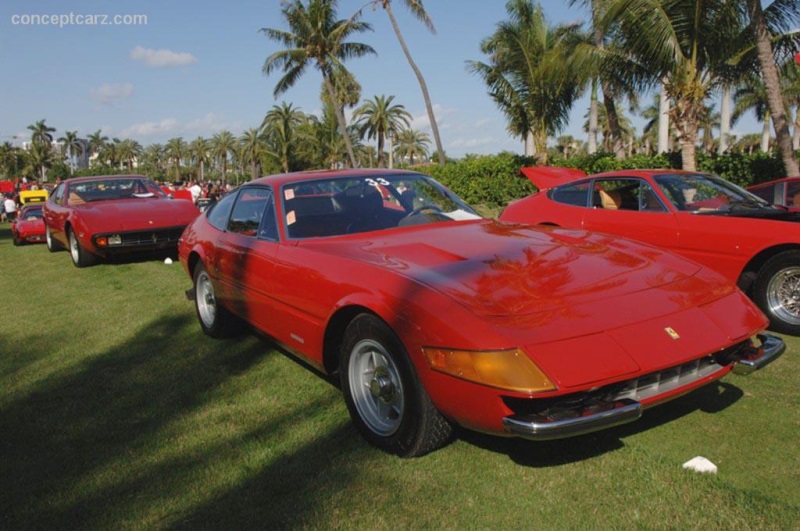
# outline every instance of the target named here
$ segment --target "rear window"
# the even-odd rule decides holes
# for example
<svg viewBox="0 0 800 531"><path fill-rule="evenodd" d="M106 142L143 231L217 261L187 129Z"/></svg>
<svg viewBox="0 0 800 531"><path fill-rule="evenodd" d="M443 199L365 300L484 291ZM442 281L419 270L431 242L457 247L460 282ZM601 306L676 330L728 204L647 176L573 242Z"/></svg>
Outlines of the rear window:
<svg viewBox="0 0 800 531"><path fill-rule="evenodd" d="M549 195L550 199L556 202L571 205L584 207L588 206L588 202L590 182L586 182L576 183L558 187L552 190Z"/></svg>

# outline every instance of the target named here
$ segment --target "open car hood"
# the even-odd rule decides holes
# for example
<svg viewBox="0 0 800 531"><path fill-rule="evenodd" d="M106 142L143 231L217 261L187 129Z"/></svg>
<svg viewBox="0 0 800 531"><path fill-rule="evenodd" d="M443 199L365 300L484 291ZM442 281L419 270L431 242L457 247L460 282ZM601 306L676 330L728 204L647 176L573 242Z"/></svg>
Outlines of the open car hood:
<svg viewBox="0 0 800 531"><path fill-rule="evenodd" d="M519 173L527 178L540 190L544 190L584 178L588 175L580 169L545 166L536 166L534 167L522 167Z"/></svg>

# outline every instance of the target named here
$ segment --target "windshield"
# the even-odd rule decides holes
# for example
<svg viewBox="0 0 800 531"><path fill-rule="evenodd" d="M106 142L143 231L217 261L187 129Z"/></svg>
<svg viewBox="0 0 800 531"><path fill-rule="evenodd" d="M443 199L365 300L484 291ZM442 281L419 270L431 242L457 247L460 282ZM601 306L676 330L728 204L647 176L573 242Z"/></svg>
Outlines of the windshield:
<svg viewBox="0 0 800 531"><path fill-rule="evenodd" d="M671 202L677 210L702 213L707 212L727 212L735 208L758 209L774 209L771 205L762 199L724 179L712 175L702 174L661 174L653 178L663 193Z"/></svg>
<svg viewBox="0 0 800 531"><path fill-rule="evenodd" d="M290 238L301 238L332 236L414 225L481 218L458 197L434 180L423 175L410 173L404 174L357 176L347 176L334 179L305 180L285 185L282 192L286 226Z"/></svg>
<svg viewBox="0 0 800 531"><path fill-rule="evenodd" d="M155 197L167 197L151 179L143 177L133 178L127 177L125 178L112 178L100 180L94 180L69 183L69 205L78 204L92 201Z"/></svg>

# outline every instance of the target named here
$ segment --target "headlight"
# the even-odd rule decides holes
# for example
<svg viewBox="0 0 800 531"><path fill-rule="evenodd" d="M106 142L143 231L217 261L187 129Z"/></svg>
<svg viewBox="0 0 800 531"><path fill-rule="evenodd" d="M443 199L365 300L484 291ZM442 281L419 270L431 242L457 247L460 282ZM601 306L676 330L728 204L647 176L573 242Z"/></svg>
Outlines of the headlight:
<svg viewBox="0 0 800 531"><path fill-rule="evenodd" d="M467 351L427 347L423 350L431 369L466 380L498 388L521 392L538 392L555 390L556 386L551 381L520 348L506 350L490 351Z"/></svg>

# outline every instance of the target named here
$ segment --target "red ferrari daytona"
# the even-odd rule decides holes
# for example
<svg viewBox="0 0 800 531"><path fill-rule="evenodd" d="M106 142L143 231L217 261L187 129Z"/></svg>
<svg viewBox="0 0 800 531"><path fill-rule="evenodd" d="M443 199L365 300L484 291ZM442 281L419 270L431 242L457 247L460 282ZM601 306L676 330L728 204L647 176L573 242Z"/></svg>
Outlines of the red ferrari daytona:
<svg viewBox="0 0 800 531"><path fill-rule="evenodd" d="M573 436L637 420L644 409L715 381L733 370L746 374L765 365L784 352L782 339L762 333L768 320L734 285L713 271L663 251L617 238L577 231L501 223L481 218L454 194L427 176L403 170L342 170L279 175L256 180L227 195L188 226L179 240L179 258L194 287L186 293L193 299L201 329L211 337L224 337L251 325L322 372L337 374L353 422L370 443L401 456L422 455L448 442L454 424L484 432L541 440Z"/></svg>

